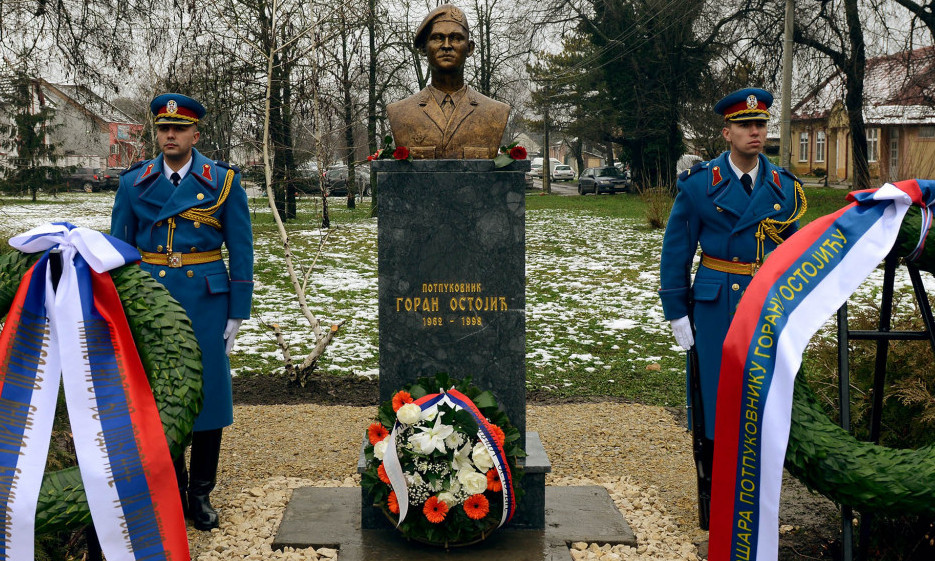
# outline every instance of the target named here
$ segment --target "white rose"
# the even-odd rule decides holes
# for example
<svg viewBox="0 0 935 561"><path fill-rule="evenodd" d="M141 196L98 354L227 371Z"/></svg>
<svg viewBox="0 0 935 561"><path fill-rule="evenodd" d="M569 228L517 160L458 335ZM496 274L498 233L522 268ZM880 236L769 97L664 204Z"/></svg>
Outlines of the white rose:
<svg viewBox="0 0 935 561"><path fill-rule="evenodd" d="M387 437L382 440L374 444L374 457L382 461L384 458L385 453L388 445L389 437Z"/></svg>
<svg viewBox="0 0 935 561"><path fill-rule="evenodd" d="M476 494L483 493L487 487L487 479L485 475L475 471L463 470L458 473L458 479L463 486L465 491L470 494Z"/></svg>
<svg viewBox="0 0 935 561"><path fill-rule="evenodd" d="M458 504L456 498L452 493L448 492L443 492L438 495L438 500L444 502L450 508L452 508Z"/></svg>
<svg viewBox="0 0 935 561"><path fill-rule="evenodd" d="M480 471L485 473L493 467L493 461L486 447L483 443L479 442L474 446L472 453L472 459L475 465Z"/></svg>
<svg viewBox="0 0 935 561"><path fill-rule="evenodd" d="M401 424L411 425L417 423L420 419L422 413L421 408L413 403L409 403L402 406L397 412L397 418Z"/></svg>

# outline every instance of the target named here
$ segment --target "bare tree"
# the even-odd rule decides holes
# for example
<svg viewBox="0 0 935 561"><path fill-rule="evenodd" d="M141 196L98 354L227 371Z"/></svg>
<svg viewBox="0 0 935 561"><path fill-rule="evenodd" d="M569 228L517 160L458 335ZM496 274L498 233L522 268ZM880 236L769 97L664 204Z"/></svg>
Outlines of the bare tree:
<svg viewBox="0 0 935 561"><path fill-rule="evenodd" d="M796 7L796 20L794 30L794 39L796 43L806 46L830 60L844 76L845 86L844 105L848 115L854 174L853 189L865 189L870 187L870 181L865 127L863 114L864 96L864 80L866 60L863 26L857 0L820 0L815 2L799 2Z"/></svg>

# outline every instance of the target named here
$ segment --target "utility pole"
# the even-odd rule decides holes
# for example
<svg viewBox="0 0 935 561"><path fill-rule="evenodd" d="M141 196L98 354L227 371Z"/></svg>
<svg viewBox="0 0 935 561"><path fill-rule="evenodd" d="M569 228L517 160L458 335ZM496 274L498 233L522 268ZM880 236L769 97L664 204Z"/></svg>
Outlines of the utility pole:
<svg viewBox="0 0 935 561"><path fill-rule="evenodd" d="M783 66L781 100L781 119L780 146L781 166L787 169L791 167L791 99L793 52L794 0L785 0L784 42L783 51Z"/></svg>
<svg viewBox="0 0 935 561"><path fill-rule="evenodd" d="M551 164L549 134L549 108L551 100L550 83L547 79L545 82L546 90L545 102L543 112L544 138L544 142L542 176L543 193L551 194Z"/></svg>

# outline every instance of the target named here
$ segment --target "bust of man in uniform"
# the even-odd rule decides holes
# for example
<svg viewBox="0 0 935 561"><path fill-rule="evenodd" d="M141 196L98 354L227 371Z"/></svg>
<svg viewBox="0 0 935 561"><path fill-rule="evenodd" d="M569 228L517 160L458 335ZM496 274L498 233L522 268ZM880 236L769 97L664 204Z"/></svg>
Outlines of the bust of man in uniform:
<svg viewBox="0 0 935 561"><path fill-rule="evenodd" d="M508 105L491 99L471 89L464 83L464 64L476 47L470 36L465 14L452 4L443 4L430 12L421 23L415 35L414 46L427 57L431 78L431 84L415 95L387 106L388 117L396 145L407 147L414 158L425 159L488 159L496 156L506 125L510 109Z"/></svg>

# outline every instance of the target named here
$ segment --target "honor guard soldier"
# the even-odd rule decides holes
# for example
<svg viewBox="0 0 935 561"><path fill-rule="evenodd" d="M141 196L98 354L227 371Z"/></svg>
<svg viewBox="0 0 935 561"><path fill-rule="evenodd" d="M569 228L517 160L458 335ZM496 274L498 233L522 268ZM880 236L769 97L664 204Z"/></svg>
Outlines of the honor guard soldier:
<svg viewBox="0 0 935 561"><path fill-rule="evenodd" d="M233 423L231 372L228 357L241 322L250 315L253 289L253 242L247 195L241 186L239 170L234 166L206 158L194 148L199 138L198 123L207 111L198 101L180 94L170 93L157 96L151 103L160 155L154 159L137 163L121 174L112 214L111 234L139 248L142 255L141 267L162 283L187 312L202 353L204 405L194 424L189 478L183 453L175 462L183 506L198 530L209 530L218 526L218 516L208 498L215 486L223 427ZM228 264L221 258L222 243L227 248Z"/></svg>
<svg viewBox="0 0 935 561"><path fill-rule="evenodd" d="M677 343L688 352L688 401L699 487L699 518L701 529L707 529L709 508L716 400L723 342L741 296L769 252L797 230L799 218L804 214L806 203L801 184L790 172L769 162L762 153L767 139L767 123L773 96L762 89L748 88L731 93L715 105L714 110L725 118L722 134L730 149L713 160L699 163L678 175L677 195L669 217L662 247L660 268L661 296L665 319L669 320ZM691 267L699 244L702 252L699 266L692 282Z"/></svg>

